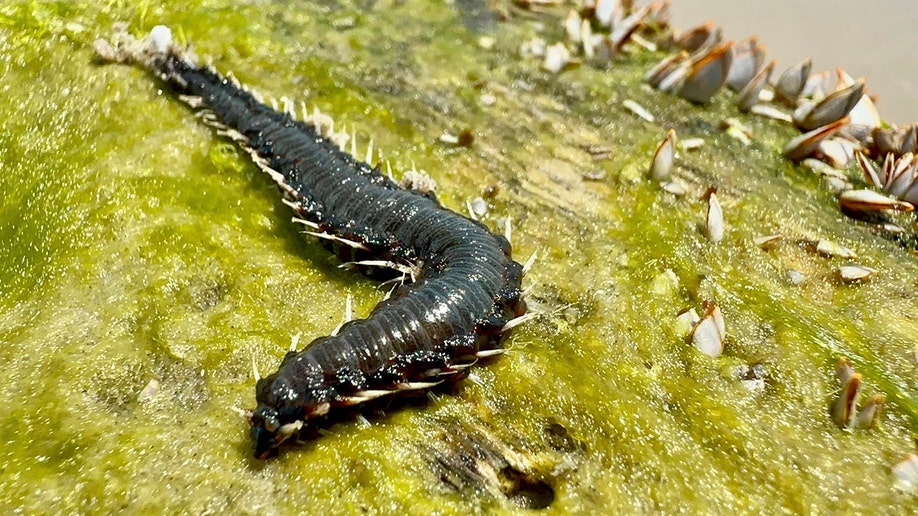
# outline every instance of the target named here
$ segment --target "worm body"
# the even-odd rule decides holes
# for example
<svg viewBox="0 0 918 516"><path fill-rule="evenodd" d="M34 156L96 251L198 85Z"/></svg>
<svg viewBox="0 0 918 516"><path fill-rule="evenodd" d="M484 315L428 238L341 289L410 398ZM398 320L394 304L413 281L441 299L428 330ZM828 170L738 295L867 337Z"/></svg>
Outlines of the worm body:
<svg viewBox="0 0 918 516"><path fill-rule="evenodd" d="M96 49L101 57L114 61L139 62L165 82L184 102L203 113L202 119L251 155L254 162L278 184L297 221L302 223L343 261L366 265L358 267L366 273L379 272L379 264L411 270L414 281L399 287L392 296L375 307L366 319L347 322L336 334L316 339L301 350L288 352L276 372L256 382L257 407L250 416L256 458L266 458L276 453L277 447L311 422L335 414L335 410L401 391L426 389L442 381L459 379L477 358L497 353L506 323L526 311L520 292L522 266L511 258L510 242L480 224L443 207L432 193L401 188L377 169L340 149L318 115L311 121L296 120L291 114L272 109L234 81L207 67L198 66L184 50L173 45L167 28L157 27L143 42L125 38L116 46L97 42Z"/></svg>

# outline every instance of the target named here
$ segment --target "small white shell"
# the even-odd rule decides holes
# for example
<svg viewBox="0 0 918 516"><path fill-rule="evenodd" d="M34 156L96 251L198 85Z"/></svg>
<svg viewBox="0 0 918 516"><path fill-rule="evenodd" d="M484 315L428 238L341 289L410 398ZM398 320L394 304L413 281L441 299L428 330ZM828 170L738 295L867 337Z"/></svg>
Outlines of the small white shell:
<svg viewBox="0 0 918 516"><path fill-rule="evenodd" d="M882 410L885 403L885 395L881 393L877 393L865 404L861 408L855 417L852 423L852 427L857 429L868 430L874 427L877 423L881 416Z"/></svg>
<svg viewBox="0 0 918 516"><path fill-rule="evenodd" d="M790 106L795 106L797 100L804 88L812 68L812 59L807 59L792 66L782 73L777 82L774 89L776 100L780 101Z"/></svg>
<svg viewBox="0 0 918 516"><path fill-rule="evenodd" d="M728 41L693 59L683 81L678 89L677 94L681 97L699 104L706 104L726 83L728 72L733 62L733 41Z"/></svg>
<svg viewBox="0 0 918 516"><path fill-rule="evenodd" d="M823 239L821 239L816 242L816 252L827 257L837 257L849 259L857 258L857 254L853 250L831 241Z"/></svg>
<svg viewBox="0 0 918 516"><path fill-rule="evenodd" d="M836 366L836 375L841 385L845 384L853 377L856 372L849 359L845 357L841 357Z"/></svg>
<svg viewBox="0 0 918 516"><path fill-rule="evenodd" d="M575 43L581 43L581 25L582 21L580 16L576 10L571 9L564 21L563 24L568 40Z"/></svg>
<svg viewBox="0 0 918 516"><path fill-rule="evenodd" d="M817 147L818 151L830 166L836 168L845 168L854 156L854 150L852 144L846 140L835 138L822 140Z"/></svg>
<svg viewBox="0 0 918 516"><path fill-rule="evenodd" d="M684 186L681 182L675 181L669 181L667 182L661 183L661 188L665 191L677 197L683 197L687 192Z"/></svg>
<svg viewBox="0 0 918 516"><path fill-rule="evenodd" d="M830 137L850 123L850 118L846 116L839 120L793 138L785 147L783 151L784 156L793 161L800 161L808 157L816 151L822 141Z"/></svg>
<svg viewBox="0 0 918 516"><path fill-rule="evenodd" d="M538 37L532 39L522 43L520 49L520 53L522 57L541 57L546 54L547 44L545 40Z"/></svg>
<svg viewBox="0 0 918 516"><path fill-rule="evenodd" d="M711 21L707 21L699 25L683 31L676 37L675 41L676 45L690 52L700 52L713 46L721 40L722 30Z"/></svg>
<svg viewBox="0 0 918 516"><path fill-rule="evenodd" d="M470 201L469 205L471 209L474 214L480 217L485 215L488 210L488 206L485 200L481 197L476 197Z"/></svg>
<svg viewBox="0 0 918 516"><path fill-rule="evenodd" d="M792 123L792 119L791 115L771 105L760 104L756 104L750 107L749 112L756 115L787 123Z"/></svg>
<svg viewBox="0 0 918 516"><path fill-rule="evenodd" d="M824 181L825 187L829 192L837 195L853 189L853 184L842 178L830 176L825 176Z"/></svg>
<svg viewBox="0 0 918 516"><path fill-rule="evenodd" d="M724 130L726 134L737 140L744 145L747 146L751 144L753 135L750 128L735 118L730 118L720 122L720 127Z"/></svg>
<svg viewBox="0 0 918 516"><path fill-rule="evenodd" d="M918 455L910 453L892 468L892 472L896 479L896 488L903 491L910 492L915 492L918 488Z"/></svg>
<svg viewBox="0 0 918 516"><path fill-rule="evenodd" d="M574 61L570 52L564 44L560 42L549 46L545 50L545 56L542 67L546 70L552 73L558 73L563 70L566 66Z"/></svg>
<svg viewBox="0 0 918 516"><path fill-rule="evenodd" d="M855 415L857 402L861 387L862 378L860 374L854 373L847 381L843 383L841 391L832 408L831 417L838 427L843 428L848 428L851 424Z"/></svg>
<svg viewBox="0 0 918 516"><path fill-rule="evenodd" d="M706 142L703 138L687 138L679 141L677 146L681 149L685 151L691 151L696 150L704 146Z"/></svg>
<svg viewBox="0 0 918 516"><path fill-rule="evenodd" d="M708 206L706 218L706 237L713 243L718 243L723 239L724 233L724 224L723 211L715 193L712 192L709 196L708 201Z"/></svg>
<svg viewBox="0 0 918 516"><path fill-rule="evenodd" d="M899 201L870 190L862 189L864 190L849 190L842 193L839 197L840 208L844 211L850 213L858 213L879 212L892 210L910 212L914 210L914 206L910 203L903 201Z"/></svg>
<svg viewBox="0 0 918 516"><path fill-rule="evenodd" d="M670 129L655 151L651 162L650 171L651 178L657 181L662 181L668 178L671 174L675 154L676 134L674 129Z"/></svg>
<svg viewBox="0 0 918 516"><path fill-rule="evenodd" d="M735 91L740 91L748 84L761 68L765 60L766 50L764 46L759 44L757 36L753 36L736 44L734 51L734 56L733 63L729 70L727 80L727 86Z"/></svg>
<svg viewBox="0 0 918 516"><path fill-rule="evenodd" d="M748 112L759 102L761 93L770 78L776 63L775 58L753 76L739 92L737 98L738 109L742 112Z"/></svg>
<svg viewBox="0 0 918 516"><path fill-rule="evenodd" d="M803 131L809 131L836 121L848 115L858 103L863 95L866 83L865 79L860 79L850 86L834 92L818 102L807 105L795 111L793 119L796 125Z"/></svg>
<svg viewBox="0 0 918 516"><path fill-rule="evenodd" d="M716 325L712 319L708 318L703 318L695 327L692 332L692 340L693 344L698 350L707 355L713 357L717 357L721 355L723 351L723 343L721 339Z"/></svg>
<svg viewBox="0 0 918 516"><path fill-rule="evenodd" d="M594 10L594 17L600 26L607 27L611 26L615 18L620 17L621 4L616 0L596 0Z"/></svg>
<svg viewBox="0 0 918 516"><path fill-rule="evenodd" d="M806 158L800 163L810 169L814 172L823 176L841 179L847 181L848 176L843 172L835 168L824 162L814 158Z"/></svg>
<svg viewBox="0 0 918 516"><path fill-rule="evenodd" d="M149 36L152 49L157 53L165 53L173 43L173 38L171 29L169 27L162 25L153 26Z"/></svg>
<svg viewBox="0 0 918 516"><path fill-rule="evenodd" d="M615 24L609 36L609 44L612 50L616 53L621 51L625 43L629 41L632 35L640 26L644 17L648 14L649 8L645 7L635 11Z"/></svg>
<svg viewBox="0 0 918 516"><path fill-rule="evenodd" d="M787 276L787 280L793 285L798 286L802 284L805 280L805 276L800 270L791 269L786 272Z"/></svg>
<svg viewBox="0 0 918 516"><path fill-rule="evenodd" d="M765 236L761 237L758 237L753 240L756 246L762 249L768 249L774 247L778 242L784 238L784 234L776 234L772 235Z"/></svg>
<svg viewBox="0 0 918 516"><path fill-rule="evenodd" d="M654 115L650 113L647 109L642 106L635 101L630 99L627 99L622 102L622 106L629 111L645 121L653 123L655 119Z"/></svg>
<svg viewBox="0 0 918 516"><path fill-rule="evenodd" d="M864 94L856 106L850 111L849 115L852 120L852 124L857 125L861 125L873 129L881 126L882 120L874 103L868 95Z"/></svg>
<svg viewBox="0 0 918 516"><path fill-rule="evenodd" d="M693 329L691 335L693 344L698 350L707 355L713 357L717 357L721 355L723 351L724 340L726 336L724 319L719 308L714 302L709 300L705 302L705 314Z"/></svg>
<svg viewBox="0 0 918 516"><path fill-rule="evenodd" d="M443 132L438 139L439 142L446 144L453 145L457 145L459 142L459 137L453 134L448 132Z"/></svg>
<svg viewBox="0 0 918 516"><path fill-rule="evenodd" d="M687 337L691 336L694 328L700 319L695 309L689 309L679 314L676 318L675 328L678 335Z"/></svg>
<svg viewBox="0 0 918 516"><path fill-rule="evenodd" d="M596 42L592 32L592 27L589 20L585 19L581 22L580 33L580 40L582 44L584 55L587 59L593 59L596 53L595 50Z"/></svg>
<svg viewBox="0 0 918 516"><path fill-rule="evenodd" d="M852 283L864 281L875 275L878 271L869 267L858 265L845 265L837 268L837 272L840 279L845 283Z"/></svg>
<svg viewBox="0 0 918 516"><path fill-rule="evenodd" d="M144 388L138 395L138 401L142 403L147 402L153 399L158 393L160 389L160 383L155 378L150 380Z"/></svg>
<svg viewBox="0 0 918 516"><path fill-rule="evenodd" d="M662 81L669 76L684 62L688 61L689 55L686 51L682 51L669 56L655 66L645 74L644 79L648 83L655 88L659 88Z"/></svg>

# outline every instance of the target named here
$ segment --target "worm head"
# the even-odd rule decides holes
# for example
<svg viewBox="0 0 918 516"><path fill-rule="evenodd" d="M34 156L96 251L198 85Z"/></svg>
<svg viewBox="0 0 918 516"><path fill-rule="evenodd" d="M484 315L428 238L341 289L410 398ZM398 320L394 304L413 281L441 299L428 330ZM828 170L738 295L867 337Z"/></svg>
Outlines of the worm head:
<svg viewBox="0 0 918 516"><path fill-rule="evenodd" d="M276 454L279 446L288 439L298 437L305 424L309 419L323 416L328 413L334 390L322 384L322 375L309 372L293 379L285 374L276 373L258 381L256 387L256 398L258 405L250 417L251 433L254 442L256 459L266 459Z"/></svg>
<svg viewBox="0 0 918 516"><path fill-rule="evenodd" d="M251 433L255 446L255 454L256 458L264 460L276 454L280 444L297 434L303 426L303 421L299 420L283 423L276 410L270 407L262 405L255 410L250 418L251 428Z"/></svg>

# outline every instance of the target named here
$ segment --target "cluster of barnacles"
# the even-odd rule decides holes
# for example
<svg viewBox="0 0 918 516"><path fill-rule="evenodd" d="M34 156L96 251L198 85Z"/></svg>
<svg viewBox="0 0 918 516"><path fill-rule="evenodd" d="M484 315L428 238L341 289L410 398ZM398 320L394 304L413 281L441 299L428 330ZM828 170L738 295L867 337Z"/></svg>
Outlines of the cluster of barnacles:
<svg viewBox="0 0 918 516"><path fill-rule="evenodd" d="M657 41L676 50L646 73L645 81L655 88L684 98L694 103L705 104L725 87L736 92L735 103L738 111L771 118L794 126L802 133L788 142L783 151L784 156L794 162L801 162L825 177L830 188L837 193L842 211L852 217L881 222L880 229L892 233L903 233L904 229L884 219L887 212L913 212L918 198L918 124L900 128L883 121L863 78L855 79L841 69L813 73L812 59L807 59L790 67L771 83L777 60L767 60L767 48L754 36L739 42L723 41L721 29L710 21L675 35L669 25L669 0L654 3L638 8L633 0L580 0L562 21L566 41L549 44L539 37L523 43L520 54L540 58L544 69L556 74L585 60L602 64L634 48L657 50ZM869 188L856 189L842 169L854 162L858 164ZM727 132L747 145L751 133L732 118L724 124ZM653 121L653 115L629 100L624 103L626 108L648 121ZM685 193L678 183L661 181L663 188L677 195ZM554 0L527 3L553 4ZM647 33L658 36L645 40Z"/></svg>
<svg viewBox="0 0 918 516"><path fill-rule="evenodd" d="M795 162L803 162L827 178L839 195L839 203L844 213L857 218L871 218L890 211L913 211L918 199L918 124L900 128L884 123L876 108L875 99L866 92L866 81L862 78L856 80L839 68L834 72L812 73L812 61L807 59L785 70L773 84L769 84L776 60L766 61L766 49L755 36L735 44L731 41L721 42L721 30L710 22L684 32L673 39L678 51L662 61L644 77L655 88L675 94L703 105L725 86L737 92L735 102L739 111L751 113L794 125L802 133L788 142L783 151L785 157ZM870 189L855 189L841 169L845 168L853 161L857 162ZM885 231L900 232L904 230L892 224L882 224Z"/></svg>
<svg viewBox="0 0 918 516"><path fill-rule="evenodd" d="M862 387L862 375L856 372L850 361L845 357L840 358L836 367L836 375L841 385L839 396L832 405L831 412L832 419L839 428L856 430L858 429L865 430L873 428L879 420L885 401L885 395L881 393L876 393L865 403L858 407L858 400Z"/></svg>
<svg viewBox="0 0 918 516"><path fill-rule="evenodd" d="M834 81L829 71L812 76L810 59L791 67L770 86L776 60L767 61L765 47L754 36L737 44L721 41L720 29L710 22L675 36L672 42L679 50L649 71L644 78L654 87L703 105L725 86L735 92L738 111L764 116L794 125L803 134L789 141L783 153L791 161L818 160L823 169L843 168L856 159L869 183L897 199L869 190L853 190L849 185L839 198L845 213L888 210L911 211L918 198L918 125L906 129L884 128L872 98L866 92L866 81L837 70ZM522 50L544 57L543 68L556 73L576 62L571 49L589 59L608 59L621 52L627 42L643 45L638 30L644 20L665 24L667 4L655 4L636 11L629 3L597 1L578 11L573 9L563 22L569 44L559 43L535 52L531 41ZM832 403L831 418L841 428L864 431L877 425L886 397L879 392L859 406L862 378L845 358L840 361L837 372L841 386L840 396ZM693 310L684 310L675 318L679 333L684 335L699 352L715 358L722 354L726 335L723 316L718 305L710 300L704 302L704 316L700 316ZM670 178L677 145L675 130L670 129L655 151L647 174L665 190L677 196L685 195L684 187ZM714 189L705 193L708 205L703 231L710 242L717 243L724 237L723 212ZM843 283L861 282L877 271L857 264L839 267L838 276ZM815 242L814 251L833 256L842 251L826 250L828 244ZM766 236L763 245L771 245L783 235ZM875 165L870 156L886 156L881 166ZM597 33L596 27L608 27L608 33Z"/></svg>
<svg viewBox="0 0 918 516"><path fill-rule="evenodd" d="M543 69L555 73L580 63L580 56L588 61L601 63L610 61L620 54L625 53L629 44L651 50L656 50L656 44L642 37L638 31L643 27L666 27L670 18L669 1L656 2L641 8L636 8L632 0L580 0L578 8L570 10L563 23L566 40L549 45L539 37L523 43L521 50L522 56L533 56L543 59Z"/></svg>
<svg viewBox="0 0 918 516"><path fill-rule="evenodd" d="M733 91L737 111L770 118L793 126L802 133L789 141L783 150L784 158L803 164L825 177L828 186L837 193L842 211L851 217L876 221L890 211L912 212L918 204L918 123L901 128L883 121L863 78L855 79L840 69L813 74L810 58L790 67L772 82L776 59L768 60L766 47L754 36L737 43L722 40L721 28L710 22L674 35L668 25L669 0L636 9L632 0L580 0L578 9L572 9L562 23L566 41L549 45L539 37L522 44L521 55L542 58L542 68L554 74L586 61L602 64L636 48L655 51L659 42L677 50L646 73L644 80L653 87L698 104L706 104L725 87ZM879 425L886 398L880 391L861 400L864 379L847 358L840 358L835 372L841 389L827 410L833 422L844 431L867 431ZM723 312L714 300L704 300L702 316L689 307L678 314L674 322L675 331L701 353L715 359L723 353L727 335ZM671 128L655 150L647 175L667 192L680 198L687 193L685 187L671 177L677 149L691 150L705 143L697 138L680 142ZM713 245L724 237L724 213L714 189L706 191L707 213L701 230ZM900 490L918 490L918 454L910 453L891 468ZM855 252L827 240L790 239L794 243L823 256L856 259ZM762 363L738 366L736 376L752 392L763 391L768 371ZM864 282L877 273L875 269L854 263L836 267L834 278L844 284ZM752 133L734 118L721 125L729 135L749 145ZM856 161L869 188L856 189L843 170ZM653 114L632 100L624 100L623 107L648 122L655 122ZM779 233L755 239L755 244L765 250L788 238ZM885 222L878 227L892 233L905 231L894 224ZM670 269L659 276L673 284L678 280ZM526 5L556 4L556 0L527 0ZM646 39L641 36L655 33L665 36Z"/></svg>

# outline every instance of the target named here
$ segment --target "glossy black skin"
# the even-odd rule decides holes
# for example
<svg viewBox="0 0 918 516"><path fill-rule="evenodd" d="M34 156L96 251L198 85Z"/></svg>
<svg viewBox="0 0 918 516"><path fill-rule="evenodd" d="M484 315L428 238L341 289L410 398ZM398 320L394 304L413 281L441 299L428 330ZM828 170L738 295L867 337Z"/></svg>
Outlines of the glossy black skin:
<svg viewBox="0 0 918 516"><path fill-rule="evenodd" d="M215 113L219 122L244 136L243 144L268 161L270 168L282 174L287 198L295 203L297 216L319 225L322 231L364 245L362 250L338 243L331 246L343 261L376 260L421 264L415 283L401 288L394 296L378 305L366 319L349 322L334 336L318 338L301 351L288 353L277 372L259 381L256 388L257 407L251 418L256 457L265 458L273 454L282 437L277 435L278 426L323 416L330 410L356 403L354 396L365 390L396 389L408 382L436 381L437 373L451 373L450 366L472 361L476 352L499 345L504 323L526 311L520 297L521 265L512 260L510 245L504 237L491 233L485 226L442 207L432 194L401 189L372 166L355 159L318 134L313 127L267 107L211 70L200 68L173 54L154 61L151 67L178 92L202 98L203 107Z"/></svg>

